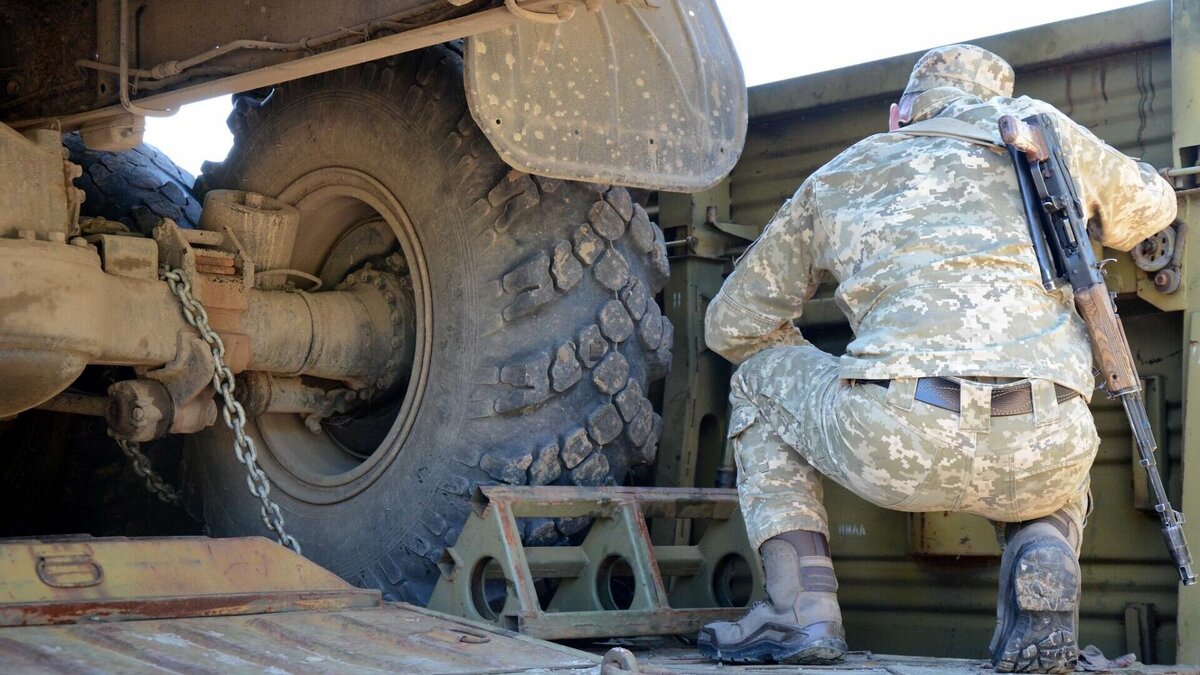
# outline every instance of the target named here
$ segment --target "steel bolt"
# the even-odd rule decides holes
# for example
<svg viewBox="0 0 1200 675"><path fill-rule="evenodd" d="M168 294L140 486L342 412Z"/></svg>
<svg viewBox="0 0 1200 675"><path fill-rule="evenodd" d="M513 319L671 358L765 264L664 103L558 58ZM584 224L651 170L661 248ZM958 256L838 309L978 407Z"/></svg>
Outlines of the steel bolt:
<svg viewBox="0 0 1200 675"><path fill-rule="evenodd" d="M1157 290L1165 294L1171 294L1177 292L1181 285L1181 276L1177 270L1169 267L1156 273L1153 280Z"/></svg>
<svg viewBox="0 0 1200 675"><path fill-rule="evenodd" d="M74 237L69 240L69 244L73 246L84 248L88 247L90 245L85 238L81 237Z"/></svg>
<svg viewBox="0 0 1200 675"><path fill-rule="evenodd" d="M402 273L407 271L407 265L403 255L397 252L390 255L386 260L387 266L397 273Z"/></svg>
<svg viewBox="0 0 1200 675"><path fill-rule="evenodd" d="M65 243L67 238L65 233L59 232L52 232L48 234L47 239L52 242L59 243Z"/></svg>

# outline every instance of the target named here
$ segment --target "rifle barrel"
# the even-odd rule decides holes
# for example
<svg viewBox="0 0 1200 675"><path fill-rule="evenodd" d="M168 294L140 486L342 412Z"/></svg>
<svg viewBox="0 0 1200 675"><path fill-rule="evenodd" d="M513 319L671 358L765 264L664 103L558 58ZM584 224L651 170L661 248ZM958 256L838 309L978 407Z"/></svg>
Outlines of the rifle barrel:
<svg viewBox="0 0 1200 675"><path fill-rule="evenodd" d="M1197 582L1182 526L1183 520L1182 515L1171 506L1154 457L1156 445L1140 391L1132 391L1120 396L1138 448L1142 465L1146 471L1155 500L1155 509L1159 514L1162 524L1162 532L1168 551L1184 585L1189 586Z"/></svg>

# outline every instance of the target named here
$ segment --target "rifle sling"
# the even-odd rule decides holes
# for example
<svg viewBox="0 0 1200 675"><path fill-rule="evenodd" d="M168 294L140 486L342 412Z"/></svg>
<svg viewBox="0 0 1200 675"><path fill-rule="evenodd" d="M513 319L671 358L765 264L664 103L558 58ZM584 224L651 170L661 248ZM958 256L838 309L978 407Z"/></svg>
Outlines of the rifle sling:
<svg viewBox="0 0 1200 675"><path fill-rule="evenodd" d="M964 121L954 118L947 118L936 117L906 125L894 132L911 136L926 136L951 138L977 145L1002 153L1006 151L1005 145L1001 141L998 135L989 133L984 129Z"/></svg>

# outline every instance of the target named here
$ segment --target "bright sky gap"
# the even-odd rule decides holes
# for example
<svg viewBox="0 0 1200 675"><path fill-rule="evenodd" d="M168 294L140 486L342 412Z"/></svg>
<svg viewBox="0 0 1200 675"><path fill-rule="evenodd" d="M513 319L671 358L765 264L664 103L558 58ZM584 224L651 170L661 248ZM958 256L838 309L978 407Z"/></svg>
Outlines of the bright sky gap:
<svg viewBox="0 0 1200 675"><path fill-rule="evenodd" d="M824 2L789 0L717 0L744 67L748 87L922 50L938 45L960 42L1140 3L1128 0L1006 0L1003 12L998 11L998 5L971 0L915 0L905 3L864 0L857 2ZM147 118L146 142L156 146L193 175L199 174L203 161L221 161L233 142L224 122L230 111L230 96L187 105L171 118Z"/></svg>

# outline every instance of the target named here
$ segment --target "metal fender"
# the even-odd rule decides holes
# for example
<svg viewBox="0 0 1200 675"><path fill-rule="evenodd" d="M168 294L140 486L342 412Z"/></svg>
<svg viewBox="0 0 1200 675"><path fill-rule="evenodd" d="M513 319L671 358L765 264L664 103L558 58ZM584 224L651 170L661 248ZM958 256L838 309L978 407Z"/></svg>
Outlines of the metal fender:
<svg viewBox="0 0 1200 675"><path fill-rule="evenodd" d="M594 11L580 9L571 19L553 24L529 21L469 38L466 53L466 88L473 117L502 158L516 169L550 177L682 192L700 191L717 183L732 169L742 151L747 127L747 96L742 68L714 0L644 0L640 2L592 3Z"/></svg>

